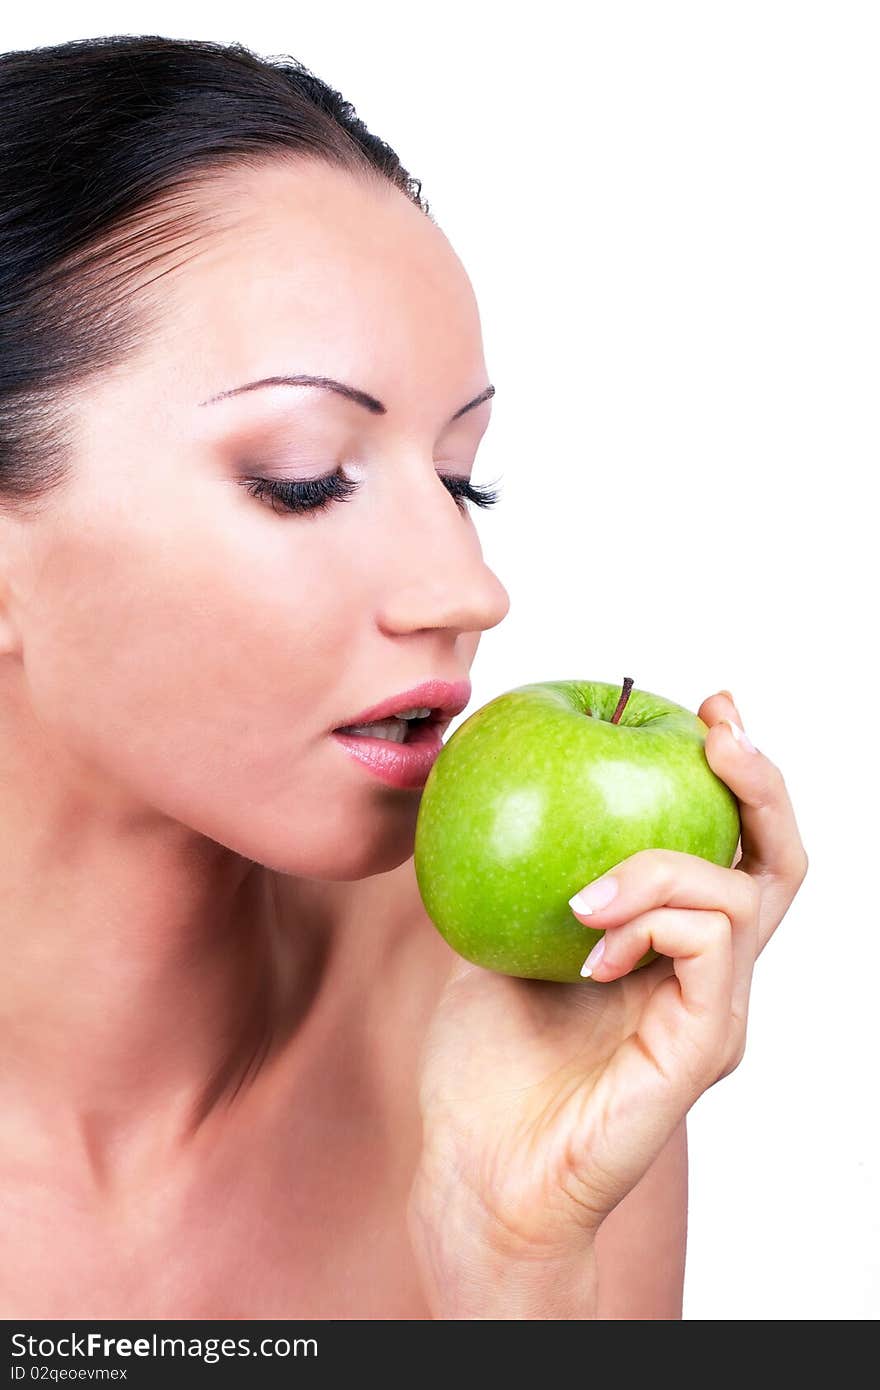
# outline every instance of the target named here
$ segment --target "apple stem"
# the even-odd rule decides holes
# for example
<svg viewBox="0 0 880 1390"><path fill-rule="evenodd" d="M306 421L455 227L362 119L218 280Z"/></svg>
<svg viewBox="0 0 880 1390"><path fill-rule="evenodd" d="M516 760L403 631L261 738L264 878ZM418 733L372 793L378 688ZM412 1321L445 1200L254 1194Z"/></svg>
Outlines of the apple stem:
<svg viewBox="0 0 880 1390"><path fill-rule="evenodd" d="M625 677L623 683L623 687L614 713L611 718L612 723L618 723L627 703L634 684L633 678L629 677Z"/></svg>

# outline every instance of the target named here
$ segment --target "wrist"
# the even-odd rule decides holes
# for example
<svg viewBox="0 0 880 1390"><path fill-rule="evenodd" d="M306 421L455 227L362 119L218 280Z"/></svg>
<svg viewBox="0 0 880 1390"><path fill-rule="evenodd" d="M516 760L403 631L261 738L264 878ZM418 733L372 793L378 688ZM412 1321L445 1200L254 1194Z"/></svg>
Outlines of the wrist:
<svg viewBox="0 0 880 1390"><path fill-rule="evenodd" d="M423 1285L432 1318L446 1320L589 1320L598 1318L598 1276L595 1249L591 1246L564 1265L545 1259L488 1259L482 1250L473 1260L459 1259L453 1270L426 1269Z"/></svg>
<svg viewBox="0 0 880 1390"><path fill-rule="evenodd" d="M536 1246L486 1222L485 1218L456 1204L446 1204L442 1212L410 1202L409 1229L414 1252L422 1277L422 1287L433 1318L449 1320L481 1319L490 1320L581 1320L598 1318L598 1268L593 1235L581 1232L562 1249L554 1245Z"/></svg>

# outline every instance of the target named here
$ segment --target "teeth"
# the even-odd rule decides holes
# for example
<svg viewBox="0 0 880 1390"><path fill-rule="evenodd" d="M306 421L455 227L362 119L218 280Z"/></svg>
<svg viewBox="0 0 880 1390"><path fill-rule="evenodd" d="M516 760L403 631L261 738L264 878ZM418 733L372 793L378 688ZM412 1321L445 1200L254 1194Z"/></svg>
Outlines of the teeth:
<svg viewBox="0 0 880 1390"><path fill-rule="evenodd" d="M403 721L395 717L387 721L374 723L366 725L348 727L341 731L346 733L384 739L400 743L405 743L408 732L408 725Z"/></svg>
<svg viewBox="0 0 880 1390"><path fill-rule="evenodd" d="M414 707L413 709L402 711L386 720L358 726L349 726L342 730L347 733L386 739L399 743L406 742L409 725L406 721L425 718L431 714L431 707Z"/></svg>

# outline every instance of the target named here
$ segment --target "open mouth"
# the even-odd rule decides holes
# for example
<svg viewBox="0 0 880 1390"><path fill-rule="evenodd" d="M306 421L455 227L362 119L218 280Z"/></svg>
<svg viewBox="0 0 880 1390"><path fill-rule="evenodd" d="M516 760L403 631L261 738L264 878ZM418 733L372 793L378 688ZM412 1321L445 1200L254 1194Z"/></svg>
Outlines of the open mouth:
<svg viewBox="0 0 880 1390"><path fill-rule="evenodd" d="M338 728L333 731L351 737L374 739L402 744L410 744L429 741L437 735L433 731L444 728L450 721L442 717L442 712L438 710L421 717L403 718L395 716L368 724Z"/></svg>

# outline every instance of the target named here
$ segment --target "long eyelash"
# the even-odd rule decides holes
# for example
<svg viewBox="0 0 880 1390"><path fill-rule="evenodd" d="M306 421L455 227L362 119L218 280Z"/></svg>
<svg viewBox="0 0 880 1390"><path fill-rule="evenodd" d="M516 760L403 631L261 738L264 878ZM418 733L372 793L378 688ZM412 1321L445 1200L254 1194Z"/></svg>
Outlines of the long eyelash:
<svg viewBox="0 0 880 1390"><path fill-rule="evenodd" d="M273 510L301 514L316 514L334 502L348 500L361 485L336 473L318 479L295 481L284 479L248 479L242 480L250 495L260 498L266 497L270 500ZM454 475L438 474L453 497L462 513L466 514L468 501L482 508L490 508L500 500L497 490Z"/></svg>
<svg viewBox="0 0 880 1390"><path fill-rule="evenodd" d="M501 496L497 490L485 485L476 484L469 480L453 475L438 474L456 501L464 500L482 508L489 508L497 504ZM467 507L459 509L466 513Z"/></svg>
<svg viewBox="0 0 880 1390"><path fill-rule="evenodd" d="M283 479L252 479L244 480L250 495L260 498L268 497L274 511L293 512L303 514L316 513L333 502L346 500L359 489L360 484L336 474L312 480L295 481Z"/></svg>

